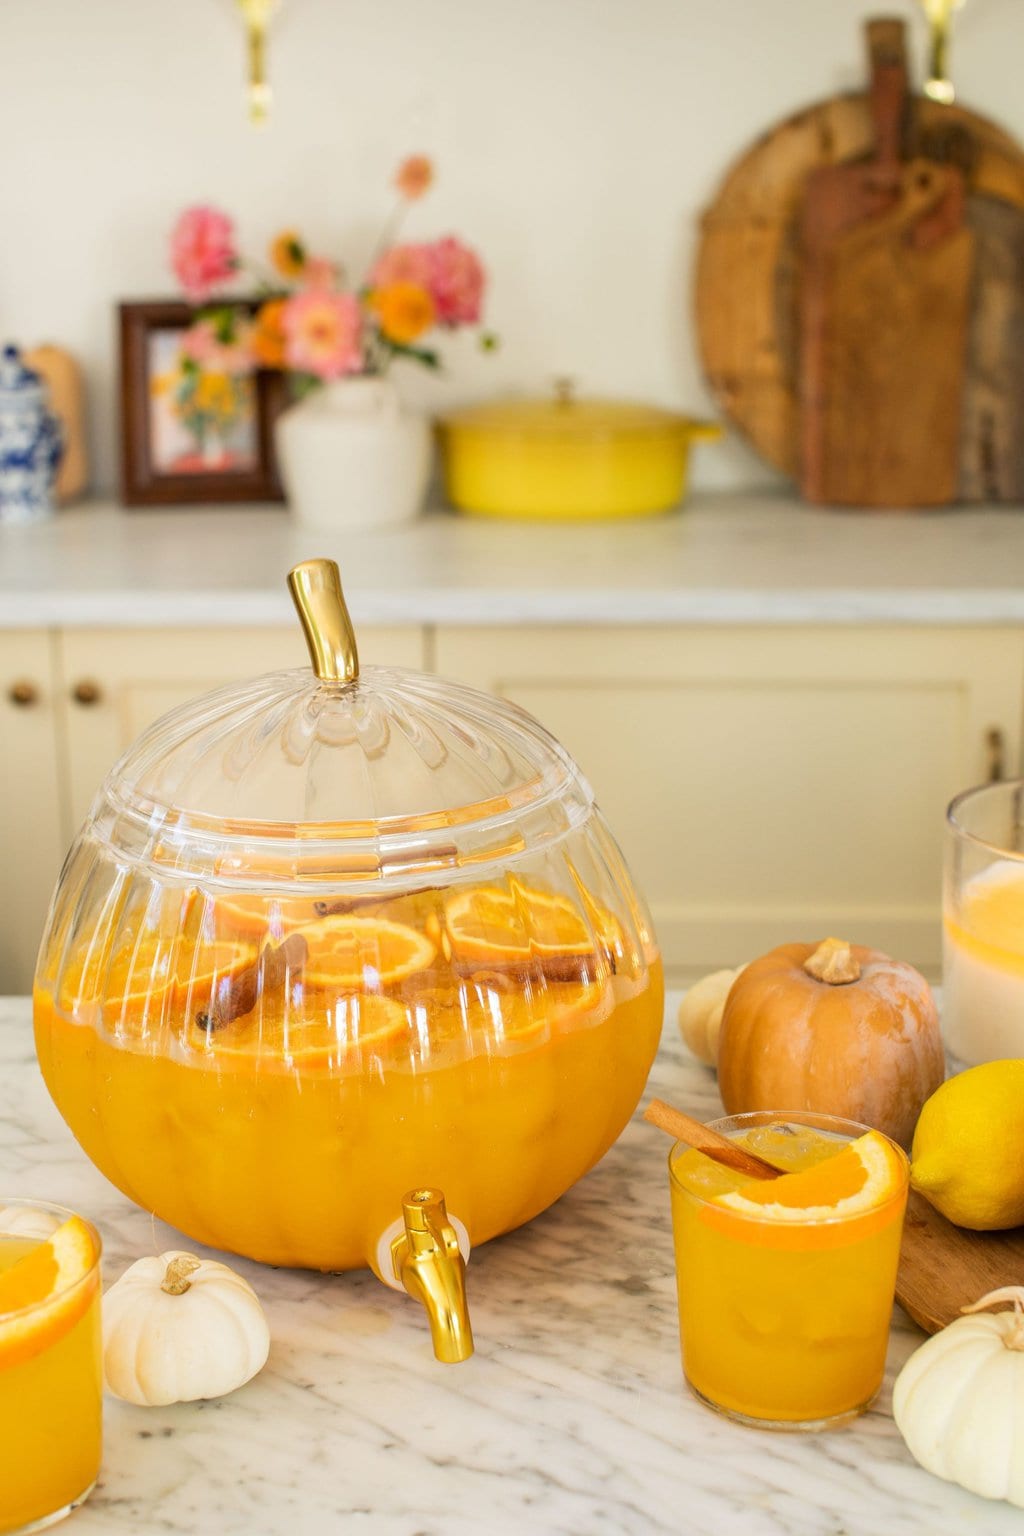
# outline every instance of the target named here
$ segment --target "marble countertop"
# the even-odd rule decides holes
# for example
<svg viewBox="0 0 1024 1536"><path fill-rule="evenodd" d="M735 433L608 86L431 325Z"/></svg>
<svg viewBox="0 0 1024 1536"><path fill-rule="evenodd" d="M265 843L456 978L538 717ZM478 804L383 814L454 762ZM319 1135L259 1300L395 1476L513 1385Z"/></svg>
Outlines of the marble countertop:
<svg viewBox="0 0 1024 1536"><path fill-rule="evenodd" d="M405 527L375 532L310 533L278 506L125 511L109 502L63 510L48 524L0 529L0 627L261 625L292 622L283 576L294 562L319 554L338 558L356 624L785 624L789 623L1024 624L1024 516L1016 509L873 514L814 510L782 495L701 494L675 514L629 522L580 525L495 522L436 511Z"/></svg>
<svg viewBox="0 0 1024 1536"><path fill-rule="evenodd" d="M733 1426L689 1396L680 1372L664 1138L636 1118L602 1163L546 1213L521 1230L474 1251L467 1273L477 1354L459 1367L436 1364L420 1308L364 1272L334 1277L266 1269L234 1259L264 1300L274 1341L263 1374L226 1400L145 1410L107 1398L104 1465L97 1491L63 1528L77 1536L334 1536L341 1531L376 1536L720 1536L997 1536L1021 1530L1021 1512L976 1498L923 1472L910 1458L890 1416L892 1377L923 1336L896 1310L885 1387L875 1407L853 1425L823 1436L779 1435ZM28 1000L0 1000L0 1194L56 1200L93 1217L103 1233L108 1284L138 1255L190 1244L121 1197L86 1160L48 1099L34 1060ZM650 1088L705 1119L720 1111L713 1075L687 1057L669 1023Z"/></svg>

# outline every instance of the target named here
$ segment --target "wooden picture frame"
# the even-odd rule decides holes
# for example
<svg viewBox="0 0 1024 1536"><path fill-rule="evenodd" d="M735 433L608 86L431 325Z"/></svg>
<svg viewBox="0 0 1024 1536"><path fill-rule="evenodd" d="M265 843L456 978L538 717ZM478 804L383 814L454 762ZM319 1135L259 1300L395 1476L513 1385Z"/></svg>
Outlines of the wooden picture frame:
<svg viewBox="0 0 1024 1536"><path fill-rule="evenodd" d="M239 387L246 394L216 451L187 421L171 383L174 373L160 374L160 365L175 364L174 332L185 332L209 310L231 308L253 315L260 301L250 298L232 298L207 307L194 307L179 301L132 302L119 304L121 439L121 497L125 506L138 507L284 500L273 447L273 422L287 400L282 374L254 369Z"/></svg>

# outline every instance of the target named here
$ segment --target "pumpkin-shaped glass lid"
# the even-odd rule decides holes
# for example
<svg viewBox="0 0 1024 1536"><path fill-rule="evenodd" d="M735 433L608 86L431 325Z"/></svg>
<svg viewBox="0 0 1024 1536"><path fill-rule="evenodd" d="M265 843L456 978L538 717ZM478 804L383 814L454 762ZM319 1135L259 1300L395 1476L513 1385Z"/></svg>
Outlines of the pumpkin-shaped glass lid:
<svg viewBox="0 0 1024 1536"><path fill-rule="evenodd" d="M94 821L107 821L109 840L144 838L180 869L214 867L219 874L260 875L261 848L267 848L266 875L295 874L299 865L285 856L284 843L302 844L301 866L322 868L324 877L380 878L382 874L490 863L565 831L590 812L592 793L567 753L533 718L514 705L473 689L400 668L361 667L335 563L312 560L293 570L288 579L309 645L313 669L291 669L221 688L164 716L142 735L113 769L93 810Z"/></svg>

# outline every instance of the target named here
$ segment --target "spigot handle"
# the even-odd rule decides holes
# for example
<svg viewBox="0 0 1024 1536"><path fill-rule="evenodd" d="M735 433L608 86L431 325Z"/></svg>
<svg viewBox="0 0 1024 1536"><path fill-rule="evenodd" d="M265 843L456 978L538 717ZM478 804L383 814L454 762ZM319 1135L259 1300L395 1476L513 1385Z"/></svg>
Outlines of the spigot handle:
<svg viewBox="0 0 1024 1536"><path fill-rule="evenodd" d="M431 1187L410 1191L402 1200L404 1230L391 1243L391 1258L395 1276L412 1297L420 1301L427 1312L435 1355L443 1363L458 1363L472 1355L474 1347L465 1289L465 1265L457 1231L448 1217L443 1192Z"/></svg>

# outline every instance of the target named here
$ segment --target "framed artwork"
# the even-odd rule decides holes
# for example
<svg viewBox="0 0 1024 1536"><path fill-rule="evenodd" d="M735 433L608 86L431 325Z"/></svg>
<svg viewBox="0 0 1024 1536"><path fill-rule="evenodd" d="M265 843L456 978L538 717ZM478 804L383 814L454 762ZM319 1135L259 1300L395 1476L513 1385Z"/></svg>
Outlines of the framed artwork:
<svg viewBox="0 0 1024 1536"><path fill-rule="evenodd" d="M238 331L257 307L257 300L233 299L198 310L178 301L127 303L119 305L121 390L121 495L126 506L245 502L283 499L273 451L273 420L286 402L282 375L256 369L238 341Z"/></svg>

